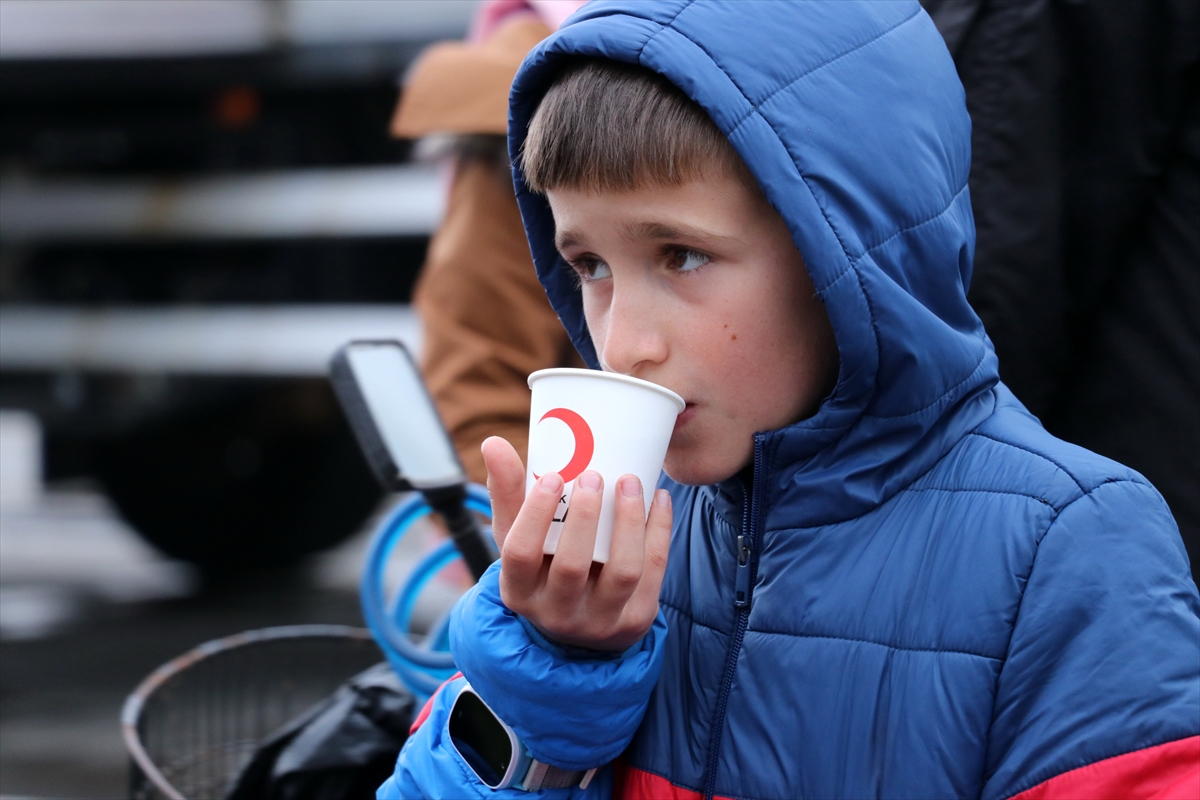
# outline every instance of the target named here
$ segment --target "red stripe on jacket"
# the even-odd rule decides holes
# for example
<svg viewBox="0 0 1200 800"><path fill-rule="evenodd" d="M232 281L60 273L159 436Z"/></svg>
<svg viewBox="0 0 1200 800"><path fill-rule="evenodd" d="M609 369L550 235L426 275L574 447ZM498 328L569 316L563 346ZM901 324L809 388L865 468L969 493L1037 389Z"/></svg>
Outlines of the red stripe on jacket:
<svg viewBox="0 0 1200 800"><path fill-rule="evenodd" d="M1138 798L1142 800L1200 800L1200 736L1194 736L1121 755L1078 768L1054 777L1015 796L1012 800L1087 800L1091 798Z"/></svg>
<svg viewBox="0 0 1200 800"><path fill-rule="evenodd" d="M677 786L659 776L627 765L622 758L614 762L614 789L611 800L700 800L703 793ZM717 795L713 800L730 800Z"/></svg>
<svg viewBox="0 0 1200 800"><path fill-rule="evenodd" d="M431 712L433 701L445 686L463 675L461 671L453 675L441 684L429 698L410 727L409 736L413 735L429 716Z"/></svg>
<svg viewBox="0 0 1200 800"><path fill-rule="evenodd" d="M1104 760L1064 773L1014 796L1012 800L1108 800L1112 798L1137 798L1141 800L1200 800L1200 735L1152 747ZM615 765L613 800L700 800L702 793L674 785L664 778L629 766L621 759Z"/></svg>

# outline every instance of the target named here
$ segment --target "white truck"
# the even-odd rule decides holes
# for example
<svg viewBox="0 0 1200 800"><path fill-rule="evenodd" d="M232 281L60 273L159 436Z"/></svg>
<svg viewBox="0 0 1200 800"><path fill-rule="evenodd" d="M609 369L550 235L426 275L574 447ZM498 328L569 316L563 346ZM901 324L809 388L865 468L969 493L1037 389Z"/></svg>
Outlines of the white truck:
<svg viewBox="0 0 1200 800"><path fill-rule="evenodd" d="M421 331L407 303L443 202L436 170L410 162L408 145L388 138L387 129L404 67L431 41L463 36L476 3L461 0L0 0L0 408L34 412L44 429L46 478L88 476L97 480L132 526L161 550L218 574L289 564L358 530L380 497L325 381L328 357L350 338L398 338L417 350Z"/></svg>

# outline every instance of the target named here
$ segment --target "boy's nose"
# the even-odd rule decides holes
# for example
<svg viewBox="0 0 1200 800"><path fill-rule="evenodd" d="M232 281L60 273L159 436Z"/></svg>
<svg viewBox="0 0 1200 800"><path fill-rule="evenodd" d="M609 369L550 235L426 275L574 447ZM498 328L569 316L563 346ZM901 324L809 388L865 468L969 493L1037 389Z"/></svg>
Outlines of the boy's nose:
<svg viewBox="0 0 1200 800"><path fill-rule="evenodd" d="M646 371L665 361L669 350L662 309L655 309L652 299L644 296L643 292L635 290L622 293L615 293L608 311L602 345L599 356L604 367L619 373L643 378Z"/></svg>

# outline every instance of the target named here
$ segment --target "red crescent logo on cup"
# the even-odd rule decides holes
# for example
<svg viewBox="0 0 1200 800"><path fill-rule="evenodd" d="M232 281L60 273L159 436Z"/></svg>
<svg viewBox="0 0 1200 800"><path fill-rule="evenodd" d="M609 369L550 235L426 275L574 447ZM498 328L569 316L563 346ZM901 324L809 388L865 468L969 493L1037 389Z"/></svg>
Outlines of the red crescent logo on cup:
<svg viewBox="0 0 1200 800"><path fill-rule="evenodd" d="M569 409L563 408L557 408L547 411L539 420L539 424L549 418L557 419L565 423L570 429L574 437L575 448L570 460L559 472L565 484L574 480L587 468L594 453L594 436L586 421L577 413ZM532 473L535 479L541 478L537 473Z"/></svg>

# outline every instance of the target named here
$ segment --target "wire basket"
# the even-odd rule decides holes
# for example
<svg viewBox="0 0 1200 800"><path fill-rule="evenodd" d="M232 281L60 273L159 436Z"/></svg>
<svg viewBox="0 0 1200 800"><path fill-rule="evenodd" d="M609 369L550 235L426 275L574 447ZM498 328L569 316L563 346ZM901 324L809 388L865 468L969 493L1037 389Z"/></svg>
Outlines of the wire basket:
<svg viewBox="0 0 1200 800"><path fill-rule="evenodd" d="M127 698L121 716L123 736L131 758L131 799L170 798L174 800L216 800L225 796L263 738L334 692L343 682L384 658L367 629L336 625L297 625L254 630L207 642L159 667Z"/></svg>

